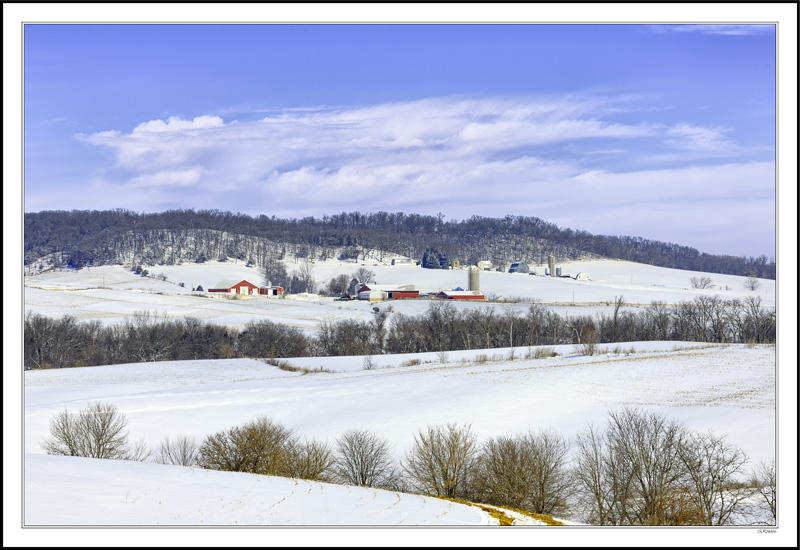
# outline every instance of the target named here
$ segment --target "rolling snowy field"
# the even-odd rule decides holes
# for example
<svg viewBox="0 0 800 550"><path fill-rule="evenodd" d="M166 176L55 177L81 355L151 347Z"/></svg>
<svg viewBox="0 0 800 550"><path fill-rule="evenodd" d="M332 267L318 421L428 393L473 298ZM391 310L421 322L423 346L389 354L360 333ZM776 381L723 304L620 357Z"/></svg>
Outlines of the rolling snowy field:
<svg viewBox="0 0 800 550"><path fill-rule="evenodd" d="M257 285L265 283L257 269L240 262L211 262L200 264L184 264L180 266L147 266L152 276L164 274L166 281L151 277L142 277L119 265L47 272L25 277L25 310L55 316L70 314L80 319L95 319L110 325L136 312L145 310L174 317L190 317L240 328L250 321L265 319L314 332L322 320L330 321L349 318L370 319L372 307L364 302L337 302L332 298L315 295L291 295L284 300L262 296L239 297L235 300L205 292L191 293L199 285L205 290L223 280L248 280ZM497 272L480 272L480 289L485 294L505 301L458 305L469 308L494 307L527 309L528 303L508 304L516 299L544 303L563 315L591 315L609 308L615 297L623 296L627 304L645 306L658 299L670 305L702 295L718 295L725 299L742 299L754 295L760 297L764 307L775 307L775 281L761 279L757 291L745 290L745 277L710 274L714 289L692 289L690 278L710 275L697 272L662 268L622 261L600 260L560 264L563 274L589 273L590 281ZM467 270L433 270L412 266L393 266L375 261L345 262L331 260L314 264L313 273L318 287L324 287L332 277L342 274L350 276L361 267L375 273L378 284L413 284L424 294L458 287L467 288ZM391 308L397 313L418 314L425 310L429 302L423 299L392 301ZM286 262L287 272L299 268L295 263ZM536 272L544 272L543 266L537 266Z"/></svg>
<svg viewBox="0 0 800 550"><path fill-rule="evenodd" d="M131 438L156 447L163 436L187 435L202 440L205 436L266 414L304 436L331 441L352 427L373 429L391 442L397 459L404 455L417 431L433 424L468 423L479 438L550 428L570 438L592 423L602 427L609 411L626 405L659 412L696 430L723 434L749 454L751 464L776 455L776 347L727 346L685 342L635 342L622 345L600 345L604 352L589 358L569 346L551 346L560 355L544 359L522 359L526 349L500 349L375 357L378 369L362 370L362 357L308 358L288 359L292 366L330 371L306 374L288 372L255 359L147 363L24 372L24 520L26 525L257 525L486 526L495 521L478 509L427 497L301 481L158 465L47 456L41 448L52 415L66 408L74 411L93 401L113 402L128 418ZM139 277L120 266L50 272L25 278L24 310L57 316L67 313L111 325L136 312L146 310L174 317L192 317L236 327L253 320L267 319L314 331L321 320L370 317L372 306L311 295L290 299L250 297L235 300L191 294L192 285L207 288L220 280L245 278L260 285L259 273L242 263L212 263L150 268L151 274L164 273L168 281ZM540 302L561 312L594 315L620 294L632 308L658 299L672 304L705 293L741 299L754 293L744 289L744 277L710 275L716 290L693 290L688 279L705 274L613 261L564 263L564 273L588 272L591 282L482 271L481 290L487 294ZM318 285L340 273L350 274L363 264L384 284L414 283L423 293L466 285L466 271L324 261L313 268ZM394 312L421 313L428 307L425 300L391 302ZM775 281L761 280L757 292L766 307L775 305ZM459 307L529 307L526 303L479 303ZM537 527L537 545L543 532L554 528Z"/></svg>

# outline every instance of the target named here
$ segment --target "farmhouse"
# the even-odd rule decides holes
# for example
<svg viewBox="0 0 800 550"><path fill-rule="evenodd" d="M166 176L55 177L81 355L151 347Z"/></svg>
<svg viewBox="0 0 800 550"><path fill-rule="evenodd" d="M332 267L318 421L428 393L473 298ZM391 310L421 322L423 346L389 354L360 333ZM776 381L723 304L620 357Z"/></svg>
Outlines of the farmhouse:
<svg viewBox="0 0 800 550"><path fill-rule="evenodd" d="M358 289L357 293L360 300L379 301L390 299L419 298L419 290L415 286L410 284L404 285L387 285L365 284Z"/></svg>
<svg viewBox="0 0 800 550"><path fill-rule="evenodd" d="M491 261L479 261L478 263L477 261L477 266L478 270L485 271L491 271L493 267Z"/></svg>
<svg viewBox="0 0 800 550"><path fill-rule="evenodd" d="M271 286L260 287L246 280L242 280L238 282L234 280L224 280L219 282L208 290L208 292L245 295L264 295L279 296L283 295L283 287Z"/></svg>
<svg viewBox="0 0 800 550"><path fill-rule="evenodd" d="M484 300L485 296L478 291L472 290L445 290L436 295L437 297L442 299L461 300Z"/></svg>

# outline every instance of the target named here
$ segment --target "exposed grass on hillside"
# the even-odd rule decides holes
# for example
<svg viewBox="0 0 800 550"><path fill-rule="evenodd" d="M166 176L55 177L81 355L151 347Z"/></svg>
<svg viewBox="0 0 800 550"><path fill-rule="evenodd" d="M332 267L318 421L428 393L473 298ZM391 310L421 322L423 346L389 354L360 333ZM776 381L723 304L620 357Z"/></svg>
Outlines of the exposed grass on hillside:
<svg viewBox="0 0 800 550"><path fill-rule="evenodd" d="M262 361L273 366L275 366L282 370L290 372L299 372L303 374L322 373L330 373L334 372L323 367L319 367L312 369L291 365L288 361L269 358L267 359L259 359Z"/></svg>
<svg viewBox="0 0 800 550"><path fill-rule="evenodd" d="M461 499L429 495L429 496L462 504L476 507L484 511L494 518L498 520L500 526L513 526L515 519L504 512L504 509L512 511L522 515L527 516L552 526L563 526L564 524L549 516L509 507L498 507L469 501Z"/></svg>

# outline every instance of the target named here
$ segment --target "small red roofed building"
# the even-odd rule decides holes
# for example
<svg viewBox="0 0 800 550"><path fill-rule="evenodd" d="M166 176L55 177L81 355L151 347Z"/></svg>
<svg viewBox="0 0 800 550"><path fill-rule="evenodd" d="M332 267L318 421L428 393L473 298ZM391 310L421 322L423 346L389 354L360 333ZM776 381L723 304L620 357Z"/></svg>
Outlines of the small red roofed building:
<svg viewBox="0 0 800 550"><path fill-rule="evenodd" d="M260 287L246 280L242 280L238 282L234 280L224 280L219 282L212 287L208 289L208 292L219 293L245 295L258 295L283 296L283 288L275 286L264 286Z"/></svg>
<svg viewBox="0 0 800 550"><path fill-rule="evenodd" d="M485 300L485 296L478 291L468 290L445 290L436 295L437 297L442 299L461 300Z"/></svg>
<svg viewBox="0 0 800 550"><path fill-rule="evenodd" d="M358 289L357 293L359 300L380 301L390 299L419 298L419 290L413 285L388 285L364 284Z"/></svg>

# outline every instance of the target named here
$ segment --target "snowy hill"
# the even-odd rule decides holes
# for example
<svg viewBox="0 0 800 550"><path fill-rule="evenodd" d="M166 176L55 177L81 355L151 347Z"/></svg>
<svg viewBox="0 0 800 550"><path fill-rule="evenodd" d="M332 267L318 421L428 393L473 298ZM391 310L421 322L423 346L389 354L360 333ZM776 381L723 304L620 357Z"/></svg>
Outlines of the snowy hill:
<svg viewBox="0 0 800 550"><path fill-rule="evenodd" d="M257 480L259 476L203 471L124 461L97 461L45 456L41 447L51 416L65 408L75 410L95 400L115 403L129 420L130 436L155 447L163 436L188 435L198 438L265 414L305 436L331 441L350 427L373 429L389 440L398 459L409 446L416 431L428 425L451 422L470 423L479 438L550 428L570 438L590 423L603 424L608 411L623 404L658 411L701 432L712 427L749 453L753 462L772 455L775 444L774 348L750 349L741 346L692 349L671 343L643 343L630 346L636 353L583 357L562 349L563 355L547 359L511 360L499 354L482 364L455 355L445 364L421 354L419 364L402 366L407 357L380 357L388 366L369 371L353 370L343 363L314 358L337 372L309 374L290 373L256 360L233 360L151 363L25 372L25 488L26 522L53 525L273 524L290 525L489 525L486 515L434 499L276 478ZM53 495L70 495L70 504L59 506Z"/></svg>
<svg viewBox="0 0 800 550"><path fill-rule="evenodd" d="M491 526L495 520L479 509L433 498L323 483L123 461L101 461L44 455L41 445L53 414L97 401L114 403L129 420L130 437L154 448L163 437L181 434L199 439L264 414L305 436L330 442L351 427L370 429L389 439L396 457L401 459L419 429L451 422L470 424L479 439L549 428L570 439L590 424L603 425L610 410L626 405L656 411L697 431L715 430L748 453L751 464L776 455L776 355L775 346L712 345L684 342L632 342L621 345L603 345L599 354L585 357L572 346L552 346L555 356L543 358L526 357L527 349L498 349L374 356L375 370L363 370L363 357L308 357L287 359L291 366L327 372L291 372L255 359L159 362L24 372L25 522L31 525L327 525L382 525ZM284 300L257 296L229 299L191 292L191 287L239 277L261 283L256 270L241 263L209 262L151 269L167 279L142 278L120 266L48 272L25 278L25 310L55 316L63 314L114 324L138 311L149 310L175 317L191 317L235 327L264 318L315 332L321 320L370 319L372 307L362 302L339 302L312 294ZM494 272L480 273L482 291L541 303L558 311L594 314L620 294L633 308L656 299L674 303L707 293L743 298L754 292L744 289L744 277L714 276L715 290L692 289L688 280L697 273L612 261L593 261L562 265L565 273L589 272L591 282ZM466 285L467 271L329 261L316 264L313 273L319 286L338 273L350 274L360 266L372 270L381 284L414 284L424 292ZM391 301L395 312L417 314L427 308L427 300ZM775 304L775 281L761 280L757 293L767 306ZM460 307L527 307L525 303L488 302Z"/></svg>
<svg viewBox="0 0 800 550"><path fill-rule="evenodd" d="M150 267L151 275L165 275L166 281L153 277L142 277L121 266L107 266L77 270L50 271L25 278L25 310L53 316L72 314L79 319L95 319L112 324L136 312L145 310L174 317L195 317L205 321L239 327L252 320L264 319L313 331L321 320L368 319L372 309L362 302L341 302L315 295L291 295L283 300L260 296L240 297L234 300L205 292L193 293L191 289L199 285L206 289L223 279L246 279L258 285L263 284L259 270L240 262L215 262ZM775 280L760 280L755 292L745 289L745 277L726 275L712 275L713 289L693 289L689 279L707 274L612 260L599 260L562 264L562 273L574 276L582 272L590 274L590 281L497 272L480 272L480 289L491 301L474 304L459 304L463 307L506 307L509 301L538 302L554 306L555 312L591 315L612 303L616 296L624 296L626 304L648 306L654 299L671 304L705 295L718 295L723 298L742 300L749 296L759 296L763 307L775 307ZM340 274L351 275L360 267L372 271L379 284L413 284L424 294L458 287L467 288L467 270L422 269L418 266L371 262L344 262L330 260L313 264L313 275L318 287L324 287L331 278ZM392 309L398 313L417 314L425 310L428 300L391 301ZM287 262L288 272L300 266ZM539 272L544 273L544 266L533 266ZM492 298L504 301L492 303Z"/></svg>
<svg viewBox="0 0 800 550"><path fill-rule="evenodd" d="M431 497L404 494L389 491L242 473L213 471L168 465L71 457L27 455L25 460L27 493L25 514L26 524L34 526L54 525L153 526L284 526L347 525L374 526L425 525L456 526L497 524L497 520L478 508ZM529 517L519 524L545 525Z"/></svg>

